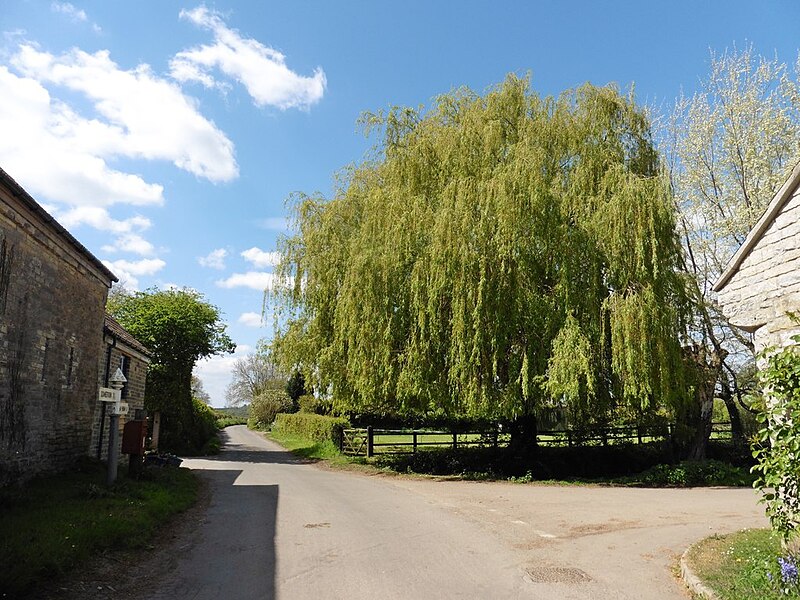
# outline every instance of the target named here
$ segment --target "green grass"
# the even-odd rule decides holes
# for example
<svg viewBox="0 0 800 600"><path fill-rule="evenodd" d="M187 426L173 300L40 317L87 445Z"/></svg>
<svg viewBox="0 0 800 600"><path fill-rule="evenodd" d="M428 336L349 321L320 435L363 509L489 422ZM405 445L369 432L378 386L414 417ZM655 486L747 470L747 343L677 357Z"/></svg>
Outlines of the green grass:
<svg viewBox="0 0 800 600"><path fill-rule="evenodd" d="M770 530L746 530L723 536L713 536L702 541L691 548L687 557L690 566L697 576L723 600L768 600L786 598L768 579L767 573L771 571L774 578L777 574L777 558L781 551L779 537Z"/></svg>
<svg viewBox="0 0 800 600"><path fill-rule="evenodd" d="M274 430L269 433L269 437L297 456L304 458L316 460L324 460L335 464L344 465L350 463L363 463L363 460L353 460L341 454L336 446L330 441L321 442L315 441L299 436L282 432L277 430Z"/></svg>
<svg viewBox="0 0 800 600"><path fill-rule="evenodd" d="M50 581L77 567L93 555L107 549L132 549L146 547L158 526L193 504L197 496L197 479L186 469L146 469L142 480L134 481L122 477L110 488L105 487L105 468L97 463L87 461L75 472L38 478L21 487L0 489L0 565L0 589L11 597L29 593L39 582Z"/></svg>

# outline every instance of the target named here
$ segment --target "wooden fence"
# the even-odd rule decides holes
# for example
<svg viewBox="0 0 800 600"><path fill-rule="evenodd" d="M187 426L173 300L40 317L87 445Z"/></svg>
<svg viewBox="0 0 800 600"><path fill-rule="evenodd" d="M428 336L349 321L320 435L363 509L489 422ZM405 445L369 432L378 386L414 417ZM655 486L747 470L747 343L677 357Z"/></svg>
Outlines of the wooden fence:
<svg viewBox="0 0 800 600"><path fill-rule="evenodd" d="M343 430L340 443L340 450L347 455L364 455L414 453L420 449L442 447L458 448L463 447L503 447L509 444L510 434L501 430L457 432L422 430L390 430L369 428ZM537 441L538 445L567 447L578 446L604 446L625 443L635 443L639 444L668 439L672 434L672 425L657 427L605 427L580 432L567 430L537 431ZM731 423L712 423L712 439L731 439Z"/></svg>

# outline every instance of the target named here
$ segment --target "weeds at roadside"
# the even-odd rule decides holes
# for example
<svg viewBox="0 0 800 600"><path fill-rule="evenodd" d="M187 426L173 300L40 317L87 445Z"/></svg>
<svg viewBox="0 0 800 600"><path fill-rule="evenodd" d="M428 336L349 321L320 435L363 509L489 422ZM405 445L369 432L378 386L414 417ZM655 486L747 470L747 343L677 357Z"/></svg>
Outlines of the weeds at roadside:
<svg viewBox="0 0 800 600"><path fill-rule="evenodd" d="M187 469L167 468L146 470L143 479L132 480L121 477L111 488L105 486L105 467L99 463L83 461L80 468L73 472L33 479L24 486L0 489L0 564L5 565L0 571L0 590L12 597L19 597L31 592L38 583L58 577L77 567L90 556L106 549L130 549L146 547L159 525L194 504L197 494L197 480Z"/></svg>

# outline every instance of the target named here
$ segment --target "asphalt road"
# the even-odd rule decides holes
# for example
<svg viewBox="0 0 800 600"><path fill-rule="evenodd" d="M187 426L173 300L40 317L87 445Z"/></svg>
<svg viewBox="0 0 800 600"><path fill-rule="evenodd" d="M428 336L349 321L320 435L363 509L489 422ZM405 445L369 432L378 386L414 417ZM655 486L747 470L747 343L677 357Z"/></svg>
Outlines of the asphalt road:
<svg viewBox="0 0 800 600"><path fill-rule="evenodd" d="M155 599L279 599L283 600L432 599L686 599L690 596L673 573L678 557L689 544L710 534L768 525L754 491L747 489L634 489L585 486L549 486L448 481L365 475L327 470L295 458L262 436L239 426L226 429L228 441L219 457L184 461L210 483L210 503L193 531L174 542L172 566L159 582L149 581L144 597Z"/></svg>

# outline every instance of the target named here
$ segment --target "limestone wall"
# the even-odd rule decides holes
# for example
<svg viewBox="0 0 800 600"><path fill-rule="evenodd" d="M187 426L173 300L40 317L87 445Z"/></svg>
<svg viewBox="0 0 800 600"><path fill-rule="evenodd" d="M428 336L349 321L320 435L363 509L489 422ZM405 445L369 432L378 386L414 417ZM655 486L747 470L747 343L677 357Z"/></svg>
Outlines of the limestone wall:
<svg viewBox="0 0 800 600"><path fill-rule="evenodd" d="M772 346L780 347L788 344L792 335L800 333L800 327L787 316L787 312L800 312L800 195L796 190L750 253L741 264L738 270L718 294L725 313L733 324L754 331L754 340L757 352Z"/></svg>
<svg viewBox="0 0 800 600"><path fill-rule="evenodd" d="M103 332L104 310L110 279L97 264L19 197L19 191L5 186L0 180L0 484L20 477L27 477L42 471L64 469L89 450L92 420L97 392L97 367Z"/></svg>

